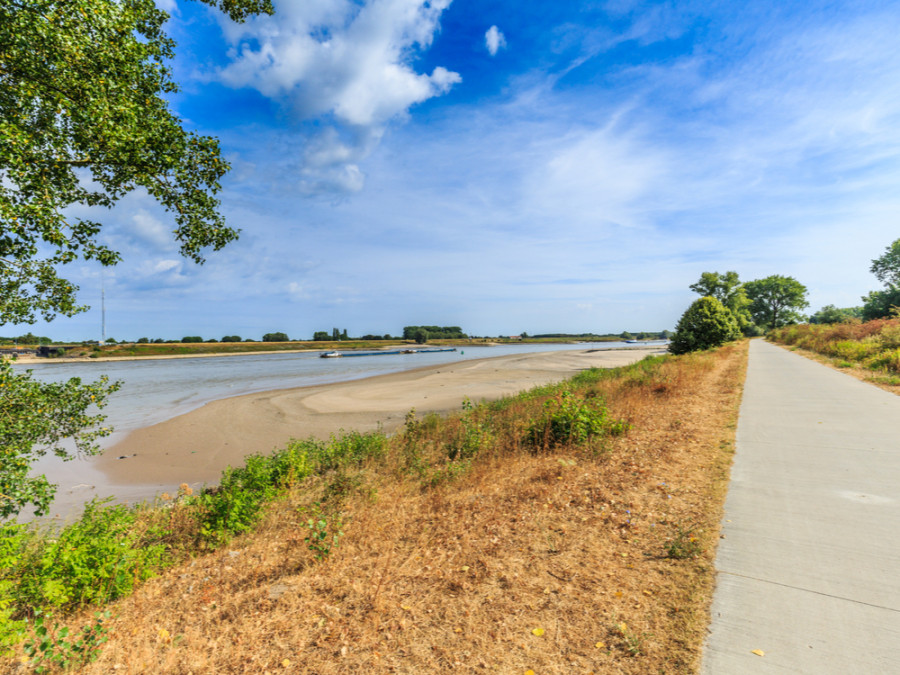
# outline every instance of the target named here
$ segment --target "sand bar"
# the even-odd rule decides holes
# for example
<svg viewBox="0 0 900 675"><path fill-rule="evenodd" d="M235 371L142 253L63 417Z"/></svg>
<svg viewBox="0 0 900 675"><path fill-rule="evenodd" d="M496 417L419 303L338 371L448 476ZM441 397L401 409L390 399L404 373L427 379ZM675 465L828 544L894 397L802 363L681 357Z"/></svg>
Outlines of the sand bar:
<svg viewBox="0 0 900 675"><path fill-rule="evenodd" d="M225 467L240 465L247 454L267 452L284 446L291 438L325 438L342 430L371 431L380 426L389 433L401 425L410 408L418 413L458 411L465 397L475 402L493 400L541 385L562 380L590 367L614 367L634 362L649 354L665 351L658 345L622 349L600 350L595 349L529 353L464 361L340 383L256 393L214 401L198 409L163 422L134 431L103 454L86 462L64 463L62 476L50 471L47 477L60 486L53 514L70 515L79 504L95 496L113 496L118 500L130 502L151 499L160 492L173 490L183 482L195 487L216 482Z"/></svg>

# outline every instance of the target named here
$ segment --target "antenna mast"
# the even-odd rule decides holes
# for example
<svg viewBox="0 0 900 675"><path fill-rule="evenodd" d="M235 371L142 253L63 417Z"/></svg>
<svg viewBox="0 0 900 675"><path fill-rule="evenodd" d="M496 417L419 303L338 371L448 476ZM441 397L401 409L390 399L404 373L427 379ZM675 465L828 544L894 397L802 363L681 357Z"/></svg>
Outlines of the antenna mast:
<svg viewBox="0 0 900 675"><path fill-rule="evenodd" d="M104 278L101 272L101 344L105 343L106 339L105 305L105 291Z"/></svg>

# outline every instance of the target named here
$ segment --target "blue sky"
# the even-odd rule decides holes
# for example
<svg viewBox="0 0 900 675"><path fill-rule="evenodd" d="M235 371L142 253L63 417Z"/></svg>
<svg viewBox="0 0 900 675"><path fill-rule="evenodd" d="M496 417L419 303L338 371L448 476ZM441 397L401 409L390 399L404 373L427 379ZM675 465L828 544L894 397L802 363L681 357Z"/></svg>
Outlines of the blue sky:
<svg viewBox="0 0 900 675"><path fill-rule="evenodd" d="M867 268L900 233L900 48L900 6L895 2L539 2L496 0L276 0L276 14L235 25L203 5L183 0L156 0L172 17L167 29L179 44L174 70L183 89L171 106L192 130L218 136L233 169L223 183L222 210L242 238L200 266L179 258L170 237L171 221L145 194L131 194L107 218L103 237L124 252L124 262L105 272L107 335L122 339L192 335L258 337L273 330L308 339L317 330L396 334L408 324L458 325L477 335L671 329L694 296L687 287L705 271L736 270L744 281L775 274L791 275L809 287L811 307L860 305L860 296L880 286ZM32 329L61 339L99 336L100 269L79 264L70 270L91 312Z"/></svg>

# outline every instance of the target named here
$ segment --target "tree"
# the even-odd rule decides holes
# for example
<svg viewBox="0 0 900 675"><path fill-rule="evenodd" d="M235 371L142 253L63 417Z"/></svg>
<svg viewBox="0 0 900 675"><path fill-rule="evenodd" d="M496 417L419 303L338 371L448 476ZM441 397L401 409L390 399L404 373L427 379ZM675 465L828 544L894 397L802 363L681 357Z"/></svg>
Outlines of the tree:
<svg viewBox="0 0 900 675"><path fill-rule="evenodd" d="M779 275L773 275L762 279L749 282L743 285L750 302L750 311L754 321L757 325L770 329L780 327L789 323L795 323L805 319L798 311L808 306L807 295L807 288L802 284L793 278Z"/></svg>
<svg viewBox="0 0 900 675"><path fill-rule="evenodd" d="M900 239L898 239L888 246L883 255L873 260L870 270L888 289L900 289Z"/></svg>
<svg viewBox="0 0 900 675"><path fill-rule="evenodd" d="M186 336L181 339L181 343L202 343L204 339L200 336Z"/></svg>
<svg viewBox="0 0 900 675"><path fill-rule="evenodd" d="M818 311L809 317L809 323L814 324L831 324L840 323L852 319L859 319L862 315L862 307L837 308L834 304L830 304L823 307Z"/></svg>
<svg viewBox="0 0 900 675"><path fill-rule="evenodd" d="M145 337L142 337L137 340L138 345L139 344L148 344L149 342L149 338Z"/></svg>
<svg viewBox="0 0 900 675"><path fill-rule="evenodd" d="M90 415L87 411L92 407L102 408L108 395L119 388L119 383L109 383L105 376L96 382L84 385L77 377L64 382L45 383L33 380L29 371L22 375L14 371L10 362L0 359L0 437L2 441L2 456L0 460L0 518L14 516L27 505L34 505L36 515L45 515L55 493L55 487L43 476L29 476L31 465L35 459L50 452L67 461L74 457L63 444L64 439L73 439L78 454L95 455L99 450L97 439L108 435L112 429L97 426L105 419L102 415Z"/></svg>
<svg viewBox="0 0 900 675"><path fill-rule="evenodd" d="M313 335L313 341L326 341L330 340L329 334L325 331L316 331Z"/></svg>
<svg viewBox="0 0 900 675"><path fill-rule="evenodd" d="M34 323L38 315L49 321L59 314L70 316L85 309L77 304L77 287L60 275L60 268L82 259L113 266L121 256L100 241L102 225L94 214L114 206L125 194L142 188L173 216L175 237L183 255L201 264L206 249L217 250L238 236L218 212L219 181L230 166L221 158L217 139L187 132L168 107L177 88L168 65L175 47L162 28L169 16L150 0L0 0L0 324ZM12 516L31 503L39 514L46 511L55 490L44 477L28 477L32 461L49 451L65 459L73 457L61 442L72 439L79 454L98 453L97 439L110 431L99 426L104 417L87 413L92 404L100 408L118 385L103 378L85 386L76 377L64 383L43 384L3 363L0 371L0 516ZM222 10L237 22L254 13L272 11L270 0L199 0Z"/></svg>
<svg viewBox="0 0 900 675"><path fill-rule="evenodd" d="M868 295L863 297L864 304L862 310L862 320L867 321L887 317L894 315L900 311L900 288L895 288L882 291L872 291Z"/></svg>
<svg viewBox="0 0 900 675"><path fill-rule="evenodd" d="M221 340L221 342L225 343L226 342L241 342L242 340L241 336L235 335L229 335L231 336L225 335Z"/></svg>
<svg viewBox="0 0 900 675"><path fill-rule="evenodd" d="M900 310L900 239L893 242L882 256L873 260L870 270L887 287L882 291L873 291L863 298L862 318L867 321L893 315Z"/></svg>
<svg viewBox="0 0 900 675"><path fill-rule="evenodd" d="M715 297L734 315L742 331L746 331L752 323L752 318L748 307L750 303L743 284L741 283L737 272L729 271L724 274L716 272L703 272L698 282L691 285L690 289L703 297L708 296Z"/></svg>
<svg viewBox="0 0 900 675"><path fill-rule="evenodd" d="M716 347L738 338L741 334L736 320L731 312L717 299L711 296L705 296L692 303L679 320L668 348L674 355Z"/></svg>
<svg viewBox="0 0 900 675"><path fill-rule="evenodd" d="M126 194L141 187L174 216L176 237L184 256L202 263L204 249L218 250L237 236L218 213L219 180L230 167L221 157L217 140L186 131L169 109L171 96L178 90L166 61L174 56L174 43L162 29L169 16L147 0L0 0L0 217L0 314L5 322L32 323L39 312L48 321L58 313L70 316L83 309L76 304L77 287L58 275L58 268L81 258L112 266L121 256L100 241L101 222L72 215L69 207L80 204L92 217L99 207L110 209ZM237 21L256 11L272 12L269 0L200 0L221 8Z"/></svg>
<svg viewBox="0 0 900 675"><path fill-rule="evenodd" d="M428 339L428 332L421 328L416 331L414 335L414 339L417 344L425 344Z"/></svg>
<svg viewBox="0 0 900 675"><path fill-rule="evenodd" d="M288 342L289 339L286 333L280 332L275 332L263 335L262 340L264 342Z"/></svg>

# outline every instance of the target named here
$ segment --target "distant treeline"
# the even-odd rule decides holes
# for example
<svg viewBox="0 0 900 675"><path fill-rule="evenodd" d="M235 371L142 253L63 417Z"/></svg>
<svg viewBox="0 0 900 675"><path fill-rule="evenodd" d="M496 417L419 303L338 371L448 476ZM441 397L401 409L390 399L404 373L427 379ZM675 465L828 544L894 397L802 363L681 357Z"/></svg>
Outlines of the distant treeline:
<svg viewBox="0 0 900 675"><path fill-rule="evenodd" d="M461 339L469 337L457 326L431 326L423 325L421 326L405 326L403 330L403 339L408 340L415 340L423 331L429 339Z"/></svg>
<svg viewBox="0 0 900 675"><path fill-rule="evenodd" d="M35 344L49 344L53 342L49 337L37 336L29 332L21 336L15 337L0 337L0 344L26 344L30 345Z"/></svg>

